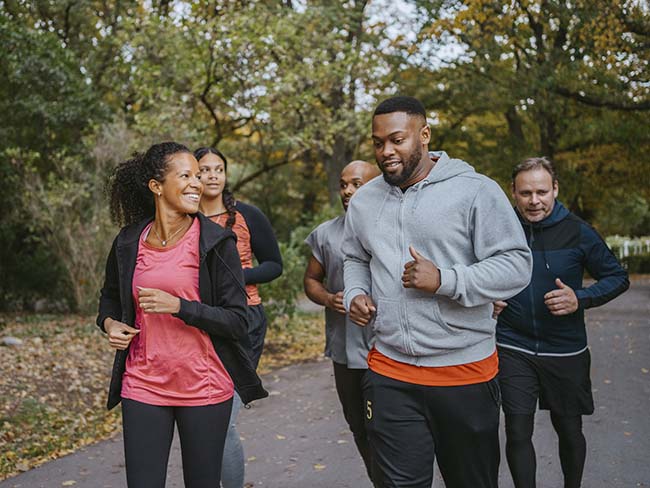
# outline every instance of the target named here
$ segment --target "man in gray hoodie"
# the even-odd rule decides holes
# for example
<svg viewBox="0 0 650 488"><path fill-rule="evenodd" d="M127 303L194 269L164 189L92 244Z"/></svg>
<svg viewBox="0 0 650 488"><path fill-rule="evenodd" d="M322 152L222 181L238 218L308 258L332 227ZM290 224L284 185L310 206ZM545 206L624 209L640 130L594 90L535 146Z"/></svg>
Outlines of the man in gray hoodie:
<svg viewBox="0 0 650 488"><path fill-rule="evenodd" d="M344 300L351 319L360 326L372 326L376 342L368 357L369 372L364 379L367 429L385 487L431 487L435 455L447 487L488 488L497 487L499 456L498 434L500 393L495 377L498 369L492 302L516 295L529 283L533 262L523 232L505 194L494 181L475 172L466 162L448 157L445 152L427 152L430 135L425 109L419 101L410 97L394 97L380 103L373 114L372 135L377 163L383 175L360 188L350 203L346 218L343 244L345 289Z"/></svg>

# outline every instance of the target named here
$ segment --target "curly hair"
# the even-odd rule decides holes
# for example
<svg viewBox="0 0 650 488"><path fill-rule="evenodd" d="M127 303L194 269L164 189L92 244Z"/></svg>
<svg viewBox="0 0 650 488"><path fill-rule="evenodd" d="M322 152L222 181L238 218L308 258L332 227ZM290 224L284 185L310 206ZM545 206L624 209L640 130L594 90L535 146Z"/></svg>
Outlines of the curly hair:
<svg viewBox="0 0 650 488"><path fill-rule="evenodd" d="M229 188L226 180L226 184L222 192L222 200L228 214L228 218L226 222L226 228L232 228L235 222L236 214L235 205L236 201L232 192ZM195 158L199 161L207 154L213 154L219 157L224 163L224 168L227 172L227 159L221 151L212 147L202 147L195 150L194 153Z"/></svg>
<svg viewBox="0 0 650 488"><path fill-rule="evenodd" d="M175 142L163 142L152 146L144 153L134 153L132 158L119 164L109 179L107 186L110 202L111 219L118 225L129 225L140 221L155 214L155 207L154 196L148 186L149 180L154 179L162 183L165 178L170 157L178 153L192 153L187 147Z"/></svg>

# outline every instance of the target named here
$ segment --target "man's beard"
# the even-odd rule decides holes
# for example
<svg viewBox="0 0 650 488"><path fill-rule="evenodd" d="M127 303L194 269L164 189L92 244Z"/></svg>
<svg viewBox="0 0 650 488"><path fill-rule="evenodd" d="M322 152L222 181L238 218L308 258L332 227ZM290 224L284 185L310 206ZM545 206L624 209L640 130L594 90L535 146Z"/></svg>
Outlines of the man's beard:
<svg viewBox="0 0 650 488"><path fill-rule="evenodd" d="M409 180L415 171L422 157L422 150L420 146L417 146L407 159L402 161L402 169L401 173L391 174L387 174L384 170L383 165L380 165L384 180L389 184L393 186L401 186Z"/></svg>

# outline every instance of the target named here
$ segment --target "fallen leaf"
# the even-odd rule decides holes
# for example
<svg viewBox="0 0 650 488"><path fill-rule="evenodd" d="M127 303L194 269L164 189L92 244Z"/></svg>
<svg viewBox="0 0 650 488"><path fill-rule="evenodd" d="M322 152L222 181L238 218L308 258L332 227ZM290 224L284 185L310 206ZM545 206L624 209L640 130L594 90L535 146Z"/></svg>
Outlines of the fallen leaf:
<svg viewBox="0 0 650 488"><path fill-rule="evenodd" d="M286 438L285 436L278 434L276 434L276 438L279 440L285 440Z"/></svg>
<svg viewBox="0 0 650 488"><path fill-rule="evenodd" d="M326 465L320 464L318 463L313 465L314 469L318 471L324 470L326 467Z"/></svg>
<svg viewBox="0 0 650 488"><path fill-rule="evenodd" d="M76 481L74 480L70 480L62 482L62 486L72 486L76 484Z"/></svg>
<svg viewBox="0 0 650 488"><path fill-rule="evenodd" d="M611 380L607 379L603 381L605 382L603 383L607 384L611 384Z"/></svg>
<svg viewBox="0 0 650 488"><path fill-rule="evenodd" d="M650 370L649 370L646 368L641 368L642 373L646 374L650 372Z"/></svg>
<svg viewBox="0 0 650 488"><path fill-rule="evenodd" d="M94 317L76 315L60 316L2 316L0 318L2 336L12 335L25 341L21 347L12 349L12 361L0 361L0 378L9 379L0 386L0 480L19 473L26 466L31 468L102 439L110 438L122 428L119 408L107 413L105 409L106 396L114 354L94 324ZM323 316L318 314L301 316L294 321L277 323L270 327L265 340L265 351L259 368L265 372L320 357L324 340ZM84 485L82 481L65 486ZM280 391L273 391L271 395L280 395Z"/></svg>

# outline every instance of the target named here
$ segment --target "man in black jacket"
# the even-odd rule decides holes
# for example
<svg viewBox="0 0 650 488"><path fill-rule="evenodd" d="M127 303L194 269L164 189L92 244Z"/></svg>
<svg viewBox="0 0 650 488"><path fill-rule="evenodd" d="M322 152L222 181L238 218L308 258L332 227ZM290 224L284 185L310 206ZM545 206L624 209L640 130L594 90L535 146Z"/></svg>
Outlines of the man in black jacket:
<svg viewBox="0 0 650 488"><path fill-rule="evenodd" d="M532 439L535 412L538 400L540 409L550 410L551 420L559 439L559 454L566 488L580 487L586 454L586 443L582 430L582 415L592 414L594 410L590 378L590 355L587 343L584 316L584 309L602 305L624 292L629 286L627 273L595 230L568 210L557 200L558 183L552 163L544 158L530 158L513 168L512 193L517 211L533 254L533 276L528 287L506 302L495 302L494 316L498 317L497 339L500 367L499 377L506 423L506 455L516 488L534 488L536 462ZM582 282L585 269L597 281L586 288Z"/></svg>

